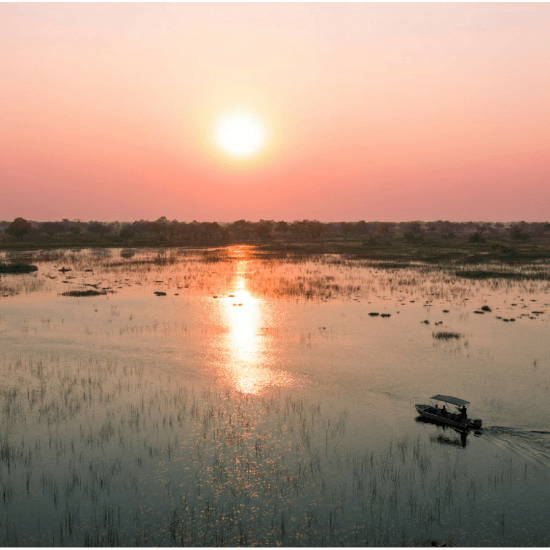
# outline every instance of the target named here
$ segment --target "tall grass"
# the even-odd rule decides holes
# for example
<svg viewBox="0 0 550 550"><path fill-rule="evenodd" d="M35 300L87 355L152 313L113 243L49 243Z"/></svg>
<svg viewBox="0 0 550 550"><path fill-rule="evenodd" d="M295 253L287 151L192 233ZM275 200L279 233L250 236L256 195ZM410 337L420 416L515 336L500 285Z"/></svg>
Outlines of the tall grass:
<svg viewBox="0 0 550 550"><path fill-rule="evenodd" d="M144 382L143 367L87 358L77 362L51 354L3 358L1 365L0 418L0 543L13 546L166 545L400 546L425 544L427 540L452 541L452 525L460 516L463 525L473 519L484 495L506 490L526 465L518 461L498 462L483 477L471 466L465 453L428 439L401 437L382 450L370 448L367 440L361 452L349 450L346 411L327 413L321 404L293 397L252 397L233 392L183 387L164 389Z"/></svg>

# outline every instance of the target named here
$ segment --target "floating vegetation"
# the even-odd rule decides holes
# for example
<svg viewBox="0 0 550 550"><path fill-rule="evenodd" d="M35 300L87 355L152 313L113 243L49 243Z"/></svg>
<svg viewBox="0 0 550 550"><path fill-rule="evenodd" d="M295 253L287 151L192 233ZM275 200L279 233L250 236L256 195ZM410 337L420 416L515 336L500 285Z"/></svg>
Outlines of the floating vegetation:
<svg viewBox="0 0 550 550"><path fill-rule="evenodd" d="M93 290L89 289L87 290L79 290L69 291L62 293L62 296L81 297L88 297L105 295L108 293L105 291Z"/></svg>
<svg viewBox="0 0 550 550"><path fill-rule="evenodd" d="M11 264L0 264L0 274L17 274L30 273L38 270L38 267L34 265L23 263L13 263Z"/></svg>
<svg viewBox="0 0 550 550"><path fill-rule="evenodd" d="M433 338L441 340L460 339L463 335L457 332L445 331L439 331L435 332L435 330L432 334Z"/></svg>
<svg viewBox="0 0 550 550"><path fill-rule="evenodd" d="M550 273L547 266L543 266L546 268L537 270L525 271L520 270L512 271L472 270L460 270L455 272L456 276L471 279L489 279L493 278L519 280L534 280L546 281L550 280Z"/></svg>

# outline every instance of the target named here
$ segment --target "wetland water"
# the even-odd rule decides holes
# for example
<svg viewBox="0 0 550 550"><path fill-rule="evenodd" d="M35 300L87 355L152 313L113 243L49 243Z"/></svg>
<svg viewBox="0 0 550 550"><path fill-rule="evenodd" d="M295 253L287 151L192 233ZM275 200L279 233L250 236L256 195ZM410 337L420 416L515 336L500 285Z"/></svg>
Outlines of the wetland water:
<svg viewBox="0 0 550 550"><path fill-rule="evenodd" d="M39 251L23 255L40 269L35 273L0 276L0 543L13 546L54 545L366 545L451 544L461 546L549 546L550 534L550 265L534 264L513 267L400 265L335 256L267 256L248 246L217 249ZM419 421L414 407L438 392L470 400L469 415L483 419L482 432L462 437L454 430ZM462 269L504 270L507 276L475 280L455 275ZM106 293L81 297L62 294L85 291Z"/></svg>

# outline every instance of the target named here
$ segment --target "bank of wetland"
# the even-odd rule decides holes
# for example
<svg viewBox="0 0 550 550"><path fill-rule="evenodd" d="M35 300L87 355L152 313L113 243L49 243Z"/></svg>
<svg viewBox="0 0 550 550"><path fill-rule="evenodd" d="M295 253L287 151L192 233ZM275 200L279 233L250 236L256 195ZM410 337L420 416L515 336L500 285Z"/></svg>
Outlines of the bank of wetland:
<svg viewBox="0 0 550 550"><path fill-rule="evenodd" d="M249 246L198 250L184 248L48 250L3 253L2 266L14 262L37 266L36 271L3 273L0 282L0 543L10 546L217 546L399 546L422 545L493 546L549 546L550 506L550 428L547 403L550 396L550 264L542 260L515 265L490 262L475 265L391 260L377 261L340 254L275 254ZM481 432L464 434L417 419L414 406L439 392L471 400L471 411L485 423Z"/></svg>

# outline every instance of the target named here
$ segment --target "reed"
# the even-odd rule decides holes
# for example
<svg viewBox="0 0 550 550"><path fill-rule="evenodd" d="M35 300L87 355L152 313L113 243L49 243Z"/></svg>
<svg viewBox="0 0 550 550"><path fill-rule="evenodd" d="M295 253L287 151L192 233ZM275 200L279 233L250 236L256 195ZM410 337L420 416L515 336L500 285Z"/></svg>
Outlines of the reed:
<svg viewBox="0 0 550 550"><path fill-rule="evenodd" d="M375 546L424 544L429 537L447 536L443 525L459 515L464 524L475 512L483 495L500 492L513 484L517 471L525 472L521 461L498 462L487 472L485 481L472 474L464 453L449 454L447 447L436 441L401 436L382 450L352 451L347 433L348 412L327 413L320 403L293 396L252 397L228 391L188 388L166 389L143 383L143 367L90 358L80 361L45 354L41 356L3 357L2 371L17 371L20 380L0 392L0 497L4 506L0 542L7 545L232 545L364 545ZM26 501L24 516L18 513Z"/></svg>

